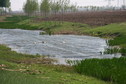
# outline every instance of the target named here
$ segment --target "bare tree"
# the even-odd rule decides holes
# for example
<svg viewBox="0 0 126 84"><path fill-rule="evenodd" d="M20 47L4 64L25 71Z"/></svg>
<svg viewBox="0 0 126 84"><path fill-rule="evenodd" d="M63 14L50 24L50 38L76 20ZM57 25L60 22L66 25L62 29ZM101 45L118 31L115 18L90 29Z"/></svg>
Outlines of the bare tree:
<svg viewBox="0 0 126 84"><path fill-rule="evenodd" d="M119 0L117 0L117 7L119 7Z"/></svg>
<svg viewBox="0 0 126 84"><path fill-rule="evenodd" d="M111 5L111 1L114 1L112 0L107 0L108 2L108 7L112 6Z"/></svg>
<svg viewBox="0 0 126 84"><path fill-rule="evenodd" d="M122 8L125 9L125 0L123 0L123 3Z"/></svg>

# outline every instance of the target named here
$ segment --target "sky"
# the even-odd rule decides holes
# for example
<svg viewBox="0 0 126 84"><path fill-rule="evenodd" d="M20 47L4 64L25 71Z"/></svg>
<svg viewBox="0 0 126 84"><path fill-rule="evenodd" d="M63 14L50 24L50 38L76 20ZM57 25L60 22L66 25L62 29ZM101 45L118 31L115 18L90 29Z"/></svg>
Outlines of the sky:
<svg viewBox="0 0 126 84"><path fill-rule="evenodd" d="M108 4L107 0L70 0L72 4L73 2L73 4L77 3L78 6L92 6L90 5L97 6L107 6ZM24 3L27 1L25 0L10 0L11 2L11 7L12 11L21 11ZM117 0L113 0L111 4L111 5L116 6L117 6ZM122 0L118 0L120 1L120 6L122 4ZM40 1L42 0L37 0Z"/></svg>

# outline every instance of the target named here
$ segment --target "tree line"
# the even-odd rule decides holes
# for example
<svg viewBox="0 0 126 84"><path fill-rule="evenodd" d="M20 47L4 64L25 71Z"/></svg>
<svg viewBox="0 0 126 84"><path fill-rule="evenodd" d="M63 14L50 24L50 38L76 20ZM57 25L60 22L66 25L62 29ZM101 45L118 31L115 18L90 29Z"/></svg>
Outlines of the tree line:
<svg viewBox="0 0 126 84"><path fill-rule="evenodd" d="M126 7L126 0L105 0L108 1L108 7L112 6L111 5L111 2L114 1L118 2L117 3L117 7L119 7L119 5L122 1L122 9L125 9Z"/></svg>
<svg viewBox="0 0 126 84"><path fill-rule="evenodd" d="M27 0L23 7L24 12L28 15L32 15L39 12L39 13L45 17L46 17L50 14L55 14L59 13L63 14L65 12L72 11L76 11L77 9L77 5L75 4L70 4L70 0L42 0L39 4L37 0Z"/></svg>

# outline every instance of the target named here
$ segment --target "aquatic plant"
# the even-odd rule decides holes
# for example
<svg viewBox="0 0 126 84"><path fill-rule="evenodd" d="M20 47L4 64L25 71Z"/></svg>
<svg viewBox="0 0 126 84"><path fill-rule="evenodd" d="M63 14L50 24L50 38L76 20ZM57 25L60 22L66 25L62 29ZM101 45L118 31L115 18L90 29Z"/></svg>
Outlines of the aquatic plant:
<svg viewBox="0 0 126 84"><path fill-rule="evenodd" d="M126 69L126 58L122 58L124 57L120 58L106 59L89 59L83 60L79 62L75 65L74 66L75 69L78 73L90 76L96 77L103 80L107 81L111 81L115 83L113 84L125 84L126 82L126 71L125 73Z"/></svg>
<svg viewBox="0 0 126 84"><path fill-rule="evenodd" d="M126 56L126 48L113 47L111 47L106 49L105 48L104 54L114 54L121 53L122 56Z"/></svg>

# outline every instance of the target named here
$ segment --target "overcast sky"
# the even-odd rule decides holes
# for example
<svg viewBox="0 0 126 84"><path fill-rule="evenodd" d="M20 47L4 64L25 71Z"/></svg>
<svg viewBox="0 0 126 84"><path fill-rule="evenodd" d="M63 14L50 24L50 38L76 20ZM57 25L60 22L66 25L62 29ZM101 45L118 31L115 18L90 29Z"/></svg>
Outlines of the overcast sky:
<svg viewBox="0 0 126 84"><path fill-rule="evenodd" d="M77 5L82 6L87 6L91 5L98 6L106 6L108 4L107 0L71 0L71 3L77 3ZM10 0L11 2L11 8L13 11L22 10L22 8L23 4L27 1L25 0ZM112 5L115 6L117 6L117 2L116 1L118 0L113 0L115 1L112 1ZM120 6L122 4L122 0L119 0L120 2ZM42 0L37 0L40 1Z"/></svg>

